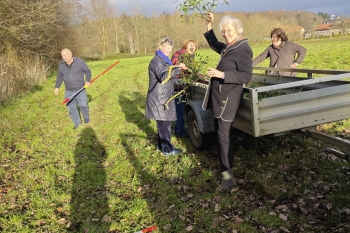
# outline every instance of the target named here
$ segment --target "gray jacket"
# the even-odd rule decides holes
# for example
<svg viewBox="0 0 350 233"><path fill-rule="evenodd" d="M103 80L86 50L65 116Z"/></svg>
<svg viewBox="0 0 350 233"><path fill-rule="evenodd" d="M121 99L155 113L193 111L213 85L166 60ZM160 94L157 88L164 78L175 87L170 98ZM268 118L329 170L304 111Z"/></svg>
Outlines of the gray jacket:
<svg viewBox="0 0 350 233"><path fill-rule="evenodd" d="M90 69L84 61L85 60L79 59L81 58L74 57L74 61L70 67L62 60L60 61L59 66L58 72L56 80L55 88L59 88L62 83L63 82L64 82L66 90L67 91L77 91L85 86L85 82L90 82L91 78L91 71Z"/></svg>
<svg viewBox="0 0 350 233"><path fill-rule="evenodd" d="M169 67L170 65L163 60L159 55L155 55L151 61L148 68L149 76L149 87L147 95L146 110L146 118L151 119L163 121L176 121L176 116L175 101L173 100L169 102L168 106L168 110L164 105L171 97L174 93L174 83L176 80L175 76L181 73L181 70L179 68L175 68L172 70L171 79L164 84L160 83L167 78Z"/></svg>
<svg viewBox="0 0 350 233"><path fill-rule="evenodd" d="M268 58L270 58L270 67L283 68L290 68L290 66L294 63L296 63L301 64L304 59L306 55L307 49L302 46L289 41L286 41L281 43L281 48L278 48L273 45L268 46L267 49L258 56L253 60L253 66L255 66L263 61ZM279 72L280 75L285 76L295 76L296 72ZM295 57L296 53L299 56Z"/></svg>

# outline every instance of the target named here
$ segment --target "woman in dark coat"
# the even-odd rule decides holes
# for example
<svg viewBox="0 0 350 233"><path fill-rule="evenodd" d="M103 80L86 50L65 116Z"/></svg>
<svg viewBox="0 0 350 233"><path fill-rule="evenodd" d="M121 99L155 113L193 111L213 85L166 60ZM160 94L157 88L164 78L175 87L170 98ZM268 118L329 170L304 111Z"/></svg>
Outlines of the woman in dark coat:
<svg viewBox="0 0 350 233"><path fill-rule="evenodd" d="M220 190L222 192L226 191L236 183L233 177L233 160L234 154L230 134L231 125L236 115L237 110L239 106L243 89L243 85L249 82L252 77L252 51L247 40L241 34L243 31L241 21L230 16L224 16L220 23L220 29L226 43L219 42L214 33L211 23L214 19L214 15L209 12L207 23L207 31L204 35L209 45L213 50L221 55L220 60L216 68L209 68L207 72L211 79L202 106L205 110L211 108L215 121L215 129L218 138L220 150L220 160L222 176L222 180Z"/></svg>
<svg viewBox="0 0 350 233"><path fill-rule="evenodd" d="M162 151L165 156L174 155L181 153L181 150L173 148L171 141L171 122L176 120L176 113L174 101L170 101L166 107L165 104L172 96L174 93L174 88L175 76L181 73L181 69L188 69L183 63L179 64L180 68L174 68L171 74L171 78L163 84L162 83L168 77L169 67L173 64L169 58L169 57L172 52L173 45L173 41L165 36L159 43L159 48L156 52L156 54L151 61L148 68L149 76L149 87L147 96L146 111L146 118L156 120L158 132L157 139L157 148Z"/></svg>

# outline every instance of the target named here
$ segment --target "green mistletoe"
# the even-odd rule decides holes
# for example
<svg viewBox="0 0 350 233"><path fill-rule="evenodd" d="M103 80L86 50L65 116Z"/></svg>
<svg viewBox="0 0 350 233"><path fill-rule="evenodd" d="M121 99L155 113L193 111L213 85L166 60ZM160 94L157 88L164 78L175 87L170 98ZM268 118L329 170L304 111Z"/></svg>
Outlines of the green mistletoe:
<svg viewBox="0 0 350 233"><path fill-rule="evenodd" d="M183 70L181 79L179 79L180 85L182 85L183 89L175 94L167 100L165 104L163 105L167 108L165 109L169 109L168 106L169 102L179 96L183 95L187 95L187 91L192 84L200 80L205 80L209 78L207 75L203 74L206 67L208 63L208 56L205 57L201 55L197 54L196 53L194 59L190 54L186 53L179 56L179 63L184 63L188 68L187 70ZM170 67L168 73L168 77L161 83L163 84L169 81L171 75L171 71L173 67L176 67L176 65Z"/></svg>

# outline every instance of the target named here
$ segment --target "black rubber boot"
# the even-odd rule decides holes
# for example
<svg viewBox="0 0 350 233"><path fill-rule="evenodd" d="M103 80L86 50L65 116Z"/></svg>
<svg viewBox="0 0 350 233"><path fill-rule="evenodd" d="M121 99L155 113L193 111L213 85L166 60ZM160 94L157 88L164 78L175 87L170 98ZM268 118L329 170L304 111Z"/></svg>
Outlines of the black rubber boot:
<svg viewBox="0 0 350 233"><path fill-rule="evenodd" d="M233 170L231 169L228 170L221 173L222 175L222 179L221 184L219 190L219 192L225 192L229 190L229 189L237 184L233 176Z"/></svg>

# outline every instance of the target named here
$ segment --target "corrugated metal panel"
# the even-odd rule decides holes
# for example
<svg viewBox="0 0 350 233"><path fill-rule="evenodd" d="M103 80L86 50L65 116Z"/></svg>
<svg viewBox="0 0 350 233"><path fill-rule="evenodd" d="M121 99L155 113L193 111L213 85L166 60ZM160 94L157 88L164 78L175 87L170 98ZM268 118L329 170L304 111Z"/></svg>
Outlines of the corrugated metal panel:
<svg viewBox="0 0 350 233"><path fill-rule="evenodd" d="M259 136L274 133L278 133L317 125L345 119L350 117L350 83L342 86L332 87L316 90L273 97L261 100L259 103L259 115L260 131Z"/></svg>
<svg viewBox="0 0 350 233"><path fill-rule="evenodd" d="M330 108L326 110L325 109L313 112L303 113L305 114L298 114L293 116L289 116L273 119L275 120L264 121L260 121L260 134L257 136L261 136L269 134L285 132L288 131L317 125L336 121L348 118L350 118L350 108L337 107L335 108Z"/></svg>
<svg viewBox="0 0 350 233"><path fill-rule="evenodd" d="M267 99L261 100L259 103L259 109L260 121L268 120L285 116L306 113L339 106L350 107L350 85L347 85L347 88L343 87L339 87L339 89L344 89L348 91L337 93L332 94L330 88L326 89L310 91L302 93L289 94L284 96L280 96L281 101L276 103L277 97L273 97L273 100Z"/></svg>

